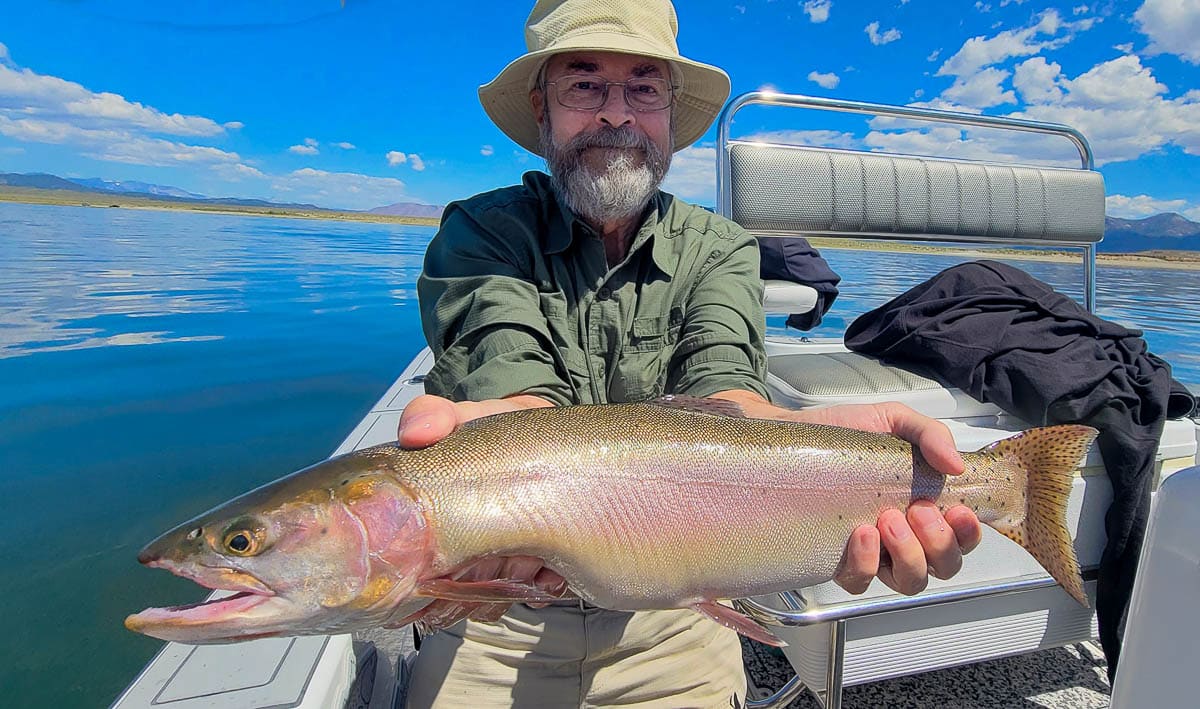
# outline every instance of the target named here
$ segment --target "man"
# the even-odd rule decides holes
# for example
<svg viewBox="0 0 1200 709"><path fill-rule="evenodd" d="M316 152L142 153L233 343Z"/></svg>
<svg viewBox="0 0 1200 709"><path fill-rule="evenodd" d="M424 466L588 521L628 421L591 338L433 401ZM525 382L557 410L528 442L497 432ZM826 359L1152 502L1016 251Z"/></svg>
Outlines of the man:
<svg viewBox="0 0 1200 709"><path fill-rule="evenodd" d="M960 474L963 464L945 427L900 405L850 406L801 413L773 406L766 398L764 328L756 242L737 225L658 191L673 153L703 136L728 96L730 82L722 70L681 57L675 45L675 12L667 0L539 0L530 15L526 35L530 50L479 91L489 116L516 142L546 158L550 174L528 173L521 184L448 205L439 233L431 243L418 287L426 336L438 360L426 379L427 395L412 402L401 419L399 438L406 447L429 446L471 418L529 407L641 400L667 393L726 399L739 403L749 416L825 423L893 433L915 443L940 471ZM468 605L439 601L431 616L443 621L471 614L471 619L424 639L410 688L409 706L741 706L746 691L737 635L688 610L627 613L594 608L576 601L539 608ZM962 552L979 542L979 522L965 507L940 513L931 505L915 505L906 516L895 509L882 514L876 527L862 526L849 540L837 581L851 592L862 592L874 576L903 593L924 589L929 572L943 578L958 571ZM553 590L564 582L536 558L487 559L465 573L468 578L519 578ZM892 564L880 566L881 544Z"/></svg>

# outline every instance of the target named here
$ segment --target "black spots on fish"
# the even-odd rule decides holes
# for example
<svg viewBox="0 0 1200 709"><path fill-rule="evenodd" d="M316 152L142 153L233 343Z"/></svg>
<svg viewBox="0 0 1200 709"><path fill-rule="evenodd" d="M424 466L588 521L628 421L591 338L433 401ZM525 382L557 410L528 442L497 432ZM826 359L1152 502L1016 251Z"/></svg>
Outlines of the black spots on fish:
<svg viewBox="0 0 1200 709"><path fill-rule="evenodd" d="M341 481L341 486L345 486L349 484L349 479L345 479Z"/></svg>
<svg viewBox="0 0 1200 709"><path fill-rule="evenodd" d="M323 527L320 532L321 535L327 535L328 531L328 527Z"/></svg>
<svg viewBox="0 0 1200 709"><path fill-rule="evenodd" d="M882 492L881 491L877 491L876 494L878 499L879 498L882 496Z"/></svg>

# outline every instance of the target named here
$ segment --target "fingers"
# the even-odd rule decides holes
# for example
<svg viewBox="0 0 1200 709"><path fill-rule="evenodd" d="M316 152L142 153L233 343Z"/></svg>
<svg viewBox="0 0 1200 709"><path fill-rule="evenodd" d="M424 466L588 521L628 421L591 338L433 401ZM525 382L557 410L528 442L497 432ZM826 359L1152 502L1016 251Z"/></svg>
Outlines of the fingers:
<svg viewBox="0 0 1200 709"><path fill-rule="evenodd" d="M869 525L863 525L854 530L847 544L833 580L848 593L857 594L865 592L871 581L879 572L880 562L880 536L876 527Z"/></svg>
<svg viewBox="0 0 1200 709"><path fill-rule="evenodd" d="M945 519L954 531L961 553L966 554L976 548L982 540L982 526L976 514L966 506L959 505L948 509L945 513Z"/></svg>
<svg viewBox="0 0 1200 709"><path fill-rule="evenodd" d="M459 418L455 403L445 398L428 395L420 395L407 405L401 415L398 431L398 441L404 448L422 448L433 444L453 432L459 423Z"/></svg>
<svg viewBox="0 0 1200 709"><path fill-rule="evenodd" d="M959 475L965 470L965 463L956 448L953 437L948 427L940 421L923 415L904 405L895 403L883 404L892 433L918 448L921 454L934 469L945 475Z"/></svg>
<svg viewBox="0 0 1200 709"><path fill-rule="evenodd" d="M928 582L928 564L921 540L913 530L904 514L895 508L882 512L877 523L883 548L886 549L892 560L891 566L881 568L879 575L880 580L897 592L907 595L912 595L924 590Z"/></svg>
<svg viewBox="0 0 1200 709"><path fill-rule="evenodd" d="M962 565L962 553L955 530L932 503L924 501L917 501L910 506L906 515L907 523L916 537L923 551L923 556L930 574L939 579L947 579L958 573Z"/></svg>

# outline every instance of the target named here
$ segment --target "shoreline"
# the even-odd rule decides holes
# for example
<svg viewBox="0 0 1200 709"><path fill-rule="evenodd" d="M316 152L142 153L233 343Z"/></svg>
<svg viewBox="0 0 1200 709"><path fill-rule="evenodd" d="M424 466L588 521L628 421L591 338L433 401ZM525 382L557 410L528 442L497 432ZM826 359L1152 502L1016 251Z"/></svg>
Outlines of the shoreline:
<svg viewBox="0 0 1200 709"><path fill-rule="evenodd" d="M441 218L388 215L336 210L305 209L282 206L241 205L222 203L188 202L180 200L162 199L135 194L25 188L0 185L0 203L16 203L87 208L118 208L160 211L173 211L240 216L252 216L413 225L438 226Z"/></svg>
<svg viewBox="0 0 1200 709"><path fill-rule="evenodd" d="M437 227L441 218L387 215L335 210L313 210L267 206L197 203L118 193L23 188L0 185L0 202L93 208L119 208L164 211L181 211L239 216L254 216L426 226ZM817 249L854 250L1003 259L1082 264L1082 252L1044 251L1007 248L987 249L969 245L960 246L935 246L879 240L808 236L808 241ZM1189 251L1167 252L1149 253L1097 253L1096 261L1098 269L1106 266L1200 271L1200 252Z"/></svg>

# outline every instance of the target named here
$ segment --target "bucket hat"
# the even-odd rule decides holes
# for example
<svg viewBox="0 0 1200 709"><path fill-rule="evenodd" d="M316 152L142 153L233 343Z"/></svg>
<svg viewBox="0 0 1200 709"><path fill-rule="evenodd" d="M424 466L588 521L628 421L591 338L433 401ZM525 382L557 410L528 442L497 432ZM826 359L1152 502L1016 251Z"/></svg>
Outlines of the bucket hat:
<svg viewBox="0 0 1200 709"><path fill-rule="evenodd" d="M677 46L678 23L674 8L668 0L538 0L527 21L525 35L528 52L510 63L490 82L479 88L479 96L485 112L503 132L524 148L540 156L539 131L529 97L541 68L550 57L560 53L586 51L618 52L661 59L670 63L679 86L675 93L674 148L679 150L692 144L702 136L719 113L730 92L730 80L722 69L682 57Z"/></svg>

